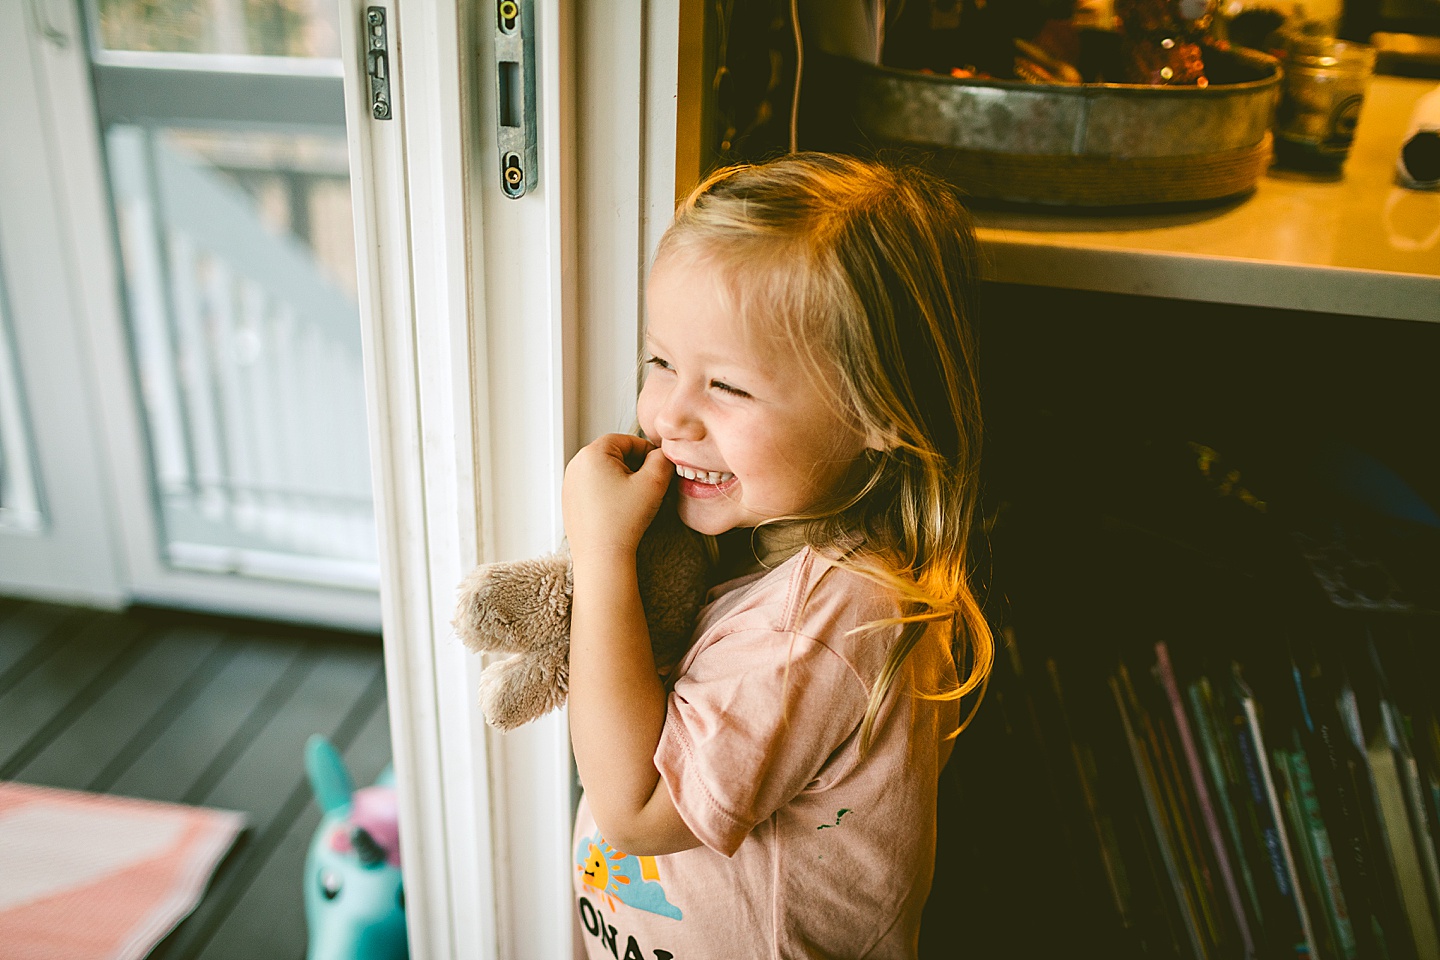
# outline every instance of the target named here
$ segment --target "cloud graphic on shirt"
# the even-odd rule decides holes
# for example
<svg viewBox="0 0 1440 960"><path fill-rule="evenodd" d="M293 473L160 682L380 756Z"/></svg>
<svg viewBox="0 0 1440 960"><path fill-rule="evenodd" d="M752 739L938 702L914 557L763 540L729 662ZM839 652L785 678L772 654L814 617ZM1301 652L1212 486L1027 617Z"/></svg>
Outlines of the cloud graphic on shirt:
<svg viewBox="0 0 1440 960"><path fill-rule="evenodd" d="M582 884L590 888L614 911L617 900L633 908L680 920L682 912L669 902L659 879L658 867L653 856L640 857L626 854L614 848L598 832L581 840L576 850L576 860Z"/></svg>

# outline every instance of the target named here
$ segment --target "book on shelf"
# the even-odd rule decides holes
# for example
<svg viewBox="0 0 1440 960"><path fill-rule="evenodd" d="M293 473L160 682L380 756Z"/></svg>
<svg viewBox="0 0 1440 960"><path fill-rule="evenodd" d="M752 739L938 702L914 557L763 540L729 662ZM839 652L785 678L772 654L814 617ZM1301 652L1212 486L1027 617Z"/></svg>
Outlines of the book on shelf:
<svg viewBox="0 0 1440 960"><path fill-rule="evenodd" d="M1120 917L1126 940L1138 956L1194 956L1161 848L1150 822L1145 793L1108 686L1106 669L1087 663L1067 671L1053 656L1047 664L1059 719L1069 731L1077 784L1090 817L1090 831L1098 839L1095 855L1105 875L1105 889L1124 904Z"/></svg>
<svg viewBox="0 0 1440 960"><path fill-rule="evenodd" d="M1182 870L1174 839L1163 804L1151 756L1138 730L1138 717L1132 714L1133 699L1122 688L1121 674L1117 672L1108 682L1114 698L1139 786L1155 849L1161 862L1183 938L1180 944L1187 948L1186 955L1201 960L1206 960L1209 955L1199 929L1193 893Z"/></svg>
<svg viewBox="0 0 1440 960"><path fill-rule="evenodd" d="M1396 874L1402 905L1419 960L1440 960L1440 944L1426 889L1426 884L1417 848L1417 841L1410 823L1395 755L1383 731L1377 731L1369 740L1366 751L1380 823Z"/></svg>
<svg viewBox="0 0 1440 960"><path fill-rule="evenodd" d="M1351 734L1339 707L1345 698L1341 665L1331 658L1328 664L1312 650L1292 670L1303 721L1298 733L1310 760L1310 769L1336 854L1336 864L1360 957L1413 956L1413 949L1377 819L1369 785L1368 764L1363 751Z"/></svg>
<svg viewBox="0 0 1440 960"><path fill-rule="evenodd" d="M1058 459L1072 469L1032 471L1048 499L1032 514L1016 509L1028 535L1004 561L1033 573L1030 598L1015 590L1015 607L1044 622L1046 647L1029 664L1029 704L1009 703L1011 721L1043 749L1016 747L1014 764L1036 763L1061 814L1046 828L1089 867L1075 870L1076 898L1103 907L1142 949L1133 955L1266 960L1440 960L1440 715L1434 678L1440 674L1436 603L1403 597L1397 587L1439 598L1437 568L1436 537L1424 542L1358 519L1306 485L1302 459L1244 471L1208 447L1176 459L1160 446L1137 447L1120 460L1076 434L1065 438L1082 456ZM1078 621L1101 624L1089 636ZM1185 459L1185 477L1169 469ZM1191 483L1197 468L1205 490Z"/></svg>
<svg viewBox="0 0 1440 960"><path fill-rule="evenodd" d="M1378 718L1361 722L1361 701L1348 673L1340 687L1336 702L1342 725L1352 747L1358 752L1359 760L1354 766L1355 781L1367 835L1377 868L1373 876L1372 888L1385 915L1386 945L1394 954L1408 959L1418 957L1420 948L1415 939L1411 911L1406 902L1402 867L1395 859L1395 850L1385 823L1384 807L1380 798L1381 786L1375 781L1376 759L1371 756L1369 740L1365 731L1378 726Z"/></svg>
<svg viewBox="0 0 1440 960"><path fill-rule="evenodd" d="M1137 956L1176 954L1197 959L1284 956L1352 960L1432 960L1436 877L1432 823L1435 743L1416 744L1422 734L1434 738L1433 713L1416 714L1387 699L1379 670L1370 671L1358 695L1349 687L1342 665L1310 650L1222 670L1197 668L1164 642L1153 645L1154 662L1140 654L1119 658L1108 675L1102 665L1072 671L1051 650L1033 658L1028 676L1018 659L1013 666L1025 693L1009 690L1002 708L1017 762L1026 768L1024 791L1039 802L1030 817L1056 807L1044 845L1051 853L1065 845L1079 861L1065 882L1078 884L1077 896L1112 913ZM1108 689L1110 729L1096 716L1095 683Z"/></svg>
<svg viewBox="0 0 1440 960"><path fill-rule="evenodd" d="M1094 943L1107 943L1107 952L1137 956L1174 955L1185 937L1180 928L1178 911L1163 886L1167 883L1157 850L1146 842L1140 821L1145 815L1127 748L1108 708L1109 694L1101 681L1105 669L1100 664L1072 664L1070 671L1061 667L1051 651L1029 635L1021 642L1012 630L1007 632L1006 672L1023 692L1023 710L1013 696L1007 708L1015 744L1027 758L1043 754L1032 766L1043 771L1057 811L1047 829L1064 840L1051 848L1055 870L1066 874L1074 889L1064 909L1083 918L1071 927L1087 926ZM1114 924L1104 922L1107 912Z"/></svg>
<svg viewBox="0 0 1440 960"><path fill-rule="evenodd" d="M1354 924L1341 879L1330 832L1325 823L1309 762L1300 740L1299 734L1297 730L1292 734L1293 747L1288 761L1318 871L1324 905L1334 945L1339 956L1351 960L1359 957L1359 947L1354 930Z"/></svg>
<svg viewBox="0 0 1440 960"><path fill-rule="evenodd" d="M1097 855L1092 828L1082 798L1082 788L1075 778L1072 758L1079 731L1065 721L1049 683L1040 652L1027 643L1021 644L1012 629L1008 637L1009 665L1014 672L1021 695L1016 705L1015 722L1025 726L1033 754L1034 773L1043 784L1043 792L1052 809L1051 826L1061 842L1056 854L1062 852L1065 871L1076 881L1083 875L1085 886L1093 890Z"/></svg>
<svg viewBox="0 0 1440 960"><path fill-rule="evenodd" d="M1167 719L1163 703L1154 700L1151 690L1146 689L1144 711L1141 716L1157 747L1157 760L1161 786L1188 870L1203 931L1211 948L1223 955L1233 951L1235 922L1224 901L1216 869L1205 841L1197 803L1182 772L1176 733Z"/></svg>
<svg viewBox="0 0 1440 960"><path fill-rule="evenodd" d="M1379 833L1388 855L1406 925L1418 960L1440 960L1440 936L1431 902L1431 893L1420 845L1428 839L1417 833L1407 799L1402 769L1408 749L1394 722L1389 687L1371 641L1367 640L1368 671L1361 668L1352 673L1353 682L1342 692L1341 709L1351 733L1363 750Z"/></svg>
<svg viewBox="0 0 1440 960"><path fill-rule="evenodd" d="M1260 832L1269 868L1262 888L1266 893L1266 930L1270 948L1274 952L1283 951L1296 957L1315 957L1316 941L1297 873L1278 798L1268 764L1257 701L1236 666L1231 672L1227 703L1229 726L1245 774L1247 807Z"/></svg>
<svg viewBox="0 0 1440 960"><path fill-rule="evenodd" d="M1370 860L1364 849L1363 833L1353 821L1353 790L1341 785L1344 775L1334 749L1333 737L1319 735L1320 728L1333 732L1334 720L1330 712L1312 705L1301 670L1292 652L1289 668L1291 686L1298 709L1298 722L1291 731L1290 765L1302 808L1312 850L1321 871L1322 893L1329 932L1339 957L1383 956L1388 952L1381 949L1383 938L1376 935L1368 873Z"/></svg>
<svg viewBox="0 0 1440 960"><path fill-rule="evenodd" d="M1215 808L1211 798L1212 790L1207 782L1175 675L1167 644L1162 641L1155 645L1156 666L1155 673L1169 704L1174 725L1184 758L1185 766L1203 823L1207 840L1221 879L1231 912L1230 916L1239 939L1243 957L1248 958L1256 956L1256 945L1251 929L1251 919L1247 912Z"/></svg>
<svg viewBox="0 0 1440 960"><path fill-rule="evenodd" d="M1094 843L1112 903L1124 928L1133 928L1137 925L1135 898L1132 885L1122 852L1113 816L1103 800L1097 761L1092 746L1080 732L1077 721L1068 708L1058 665L1054 656L1045 658L1046 675L1056 706L1061 729L1067 731L1075 779L1093 834Z"/></svg>
<svg viewBox="0 0 1440 960"><path fill-rule="evenodd" d="M1440 862L1437 858L1436 834L1431 825L1426 785L1411 733L1413 718L1402 711L1397 690L1392 684L1372 634L1367 645L1381 697L1379 704L1381 727L1392 751L1401 783L1402 791L1430 904L1432 921L1440 923Z"/></svg>
<svg viewBox="0 0 1440 960"><path fill-rule="evenodd" d="M1275 779L1297 863L1297 870L1321 956L1355 958L1356 952L1346 902L1338 880L1332 849L1317 805L1307 804L1306 789L1313 803L1313 785L1303 753L1295 749L1275 748L1271 750L1271 771Z"/></svg>
<svg viewBox="0 0 1440 960"><path fill-rule="evenodd" d="M1241 885L1243 908L1255 937L1262 938L1264 920L1254 864L1268 869L1262 842L1252 817L1246 816L1243 822L1239 811L1245 811L1243 773L1228 738L1209 677L1203 674L1187 685L1187 697L1192 722L1200 740L1214 799L1221 813L1227 847L1231 851Z"/></svg>

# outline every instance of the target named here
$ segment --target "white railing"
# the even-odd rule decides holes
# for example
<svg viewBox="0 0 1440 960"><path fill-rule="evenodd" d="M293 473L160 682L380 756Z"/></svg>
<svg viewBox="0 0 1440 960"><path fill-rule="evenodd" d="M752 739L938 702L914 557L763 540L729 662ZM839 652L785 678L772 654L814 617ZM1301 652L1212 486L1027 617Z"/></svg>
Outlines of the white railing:
<svg viewBox="0 0 1440 960"><path fill-rule="evenodd" d="M265 227L246 191L149 128L115 124L107 133L112 186L124 263L134 359L146 415L167 559L178 566L375 589L379 582L368 460L358 307L329 277L305 243Z"/></svg>

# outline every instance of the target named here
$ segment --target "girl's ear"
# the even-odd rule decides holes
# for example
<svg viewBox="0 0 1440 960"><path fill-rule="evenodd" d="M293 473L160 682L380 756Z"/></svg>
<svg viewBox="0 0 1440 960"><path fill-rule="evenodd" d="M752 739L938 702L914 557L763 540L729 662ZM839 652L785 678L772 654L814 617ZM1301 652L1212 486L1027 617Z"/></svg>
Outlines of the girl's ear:
<svg viewBox="0 0 1440 960"><path fill-rule="evenodd" d="M865 448L879 452L886 452L895 446L894 439L874 427L867 429L865 439Z"/></svg>

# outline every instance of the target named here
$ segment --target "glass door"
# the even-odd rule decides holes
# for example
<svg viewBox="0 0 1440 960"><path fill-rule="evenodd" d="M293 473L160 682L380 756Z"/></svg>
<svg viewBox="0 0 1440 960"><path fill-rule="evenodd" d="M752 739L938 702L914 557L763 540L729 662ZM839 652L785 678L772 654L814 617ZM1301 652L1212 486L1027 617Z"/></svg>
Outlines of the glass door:
<svg viewBox="0 0 1440 960"><path fill-rule="evenodd" d="M112 535L110 501L97 426L92 417L93 386L83 361L82 321L72 292L61 220L64 186L49 160L51 153L34 70L38 41L27 31L20 31L9 46L11 88L0 100L0 259L0 592L110 605L120 603L124 595L118 553ZM8 22L26 22L15 3L14 8Z"/></svg>
<svg viewBox="0 0 1440 960"><path fill-rule="evenodd" d="M77 4L0 0L0 13L16 27L10 93L0 104L0 478L0 591L118 604L133 601L369 630L379 627L378 565L368 451L341 72L332 6L307 0L86 0Z"/></svg>
<svg viewBox="0 0 1440 960"><path fill-rule="evenodd" d="M163 563L174 569L303 583L375 593L379 577L369 470L336 6L319 0L89 0L90 55L120 254L129 343L141 405Z"/></svg>
<svg viewBox="0 0 1440 960"><path fill-rule="evenodd" d="M91 0L92 69L120 248L130 342L143 409L164 558L173 567L320 584L374 592L379 582L360 358L360 337L336 6L307 0L214 0L210 3Z"/></svg>

